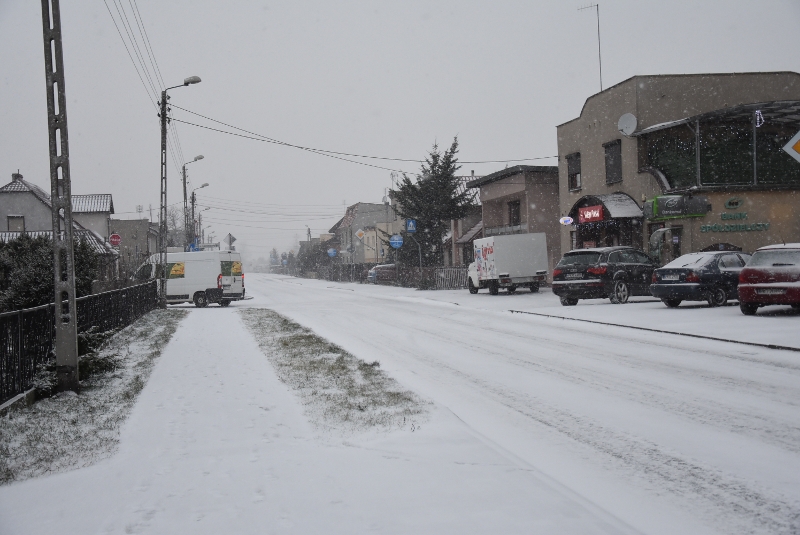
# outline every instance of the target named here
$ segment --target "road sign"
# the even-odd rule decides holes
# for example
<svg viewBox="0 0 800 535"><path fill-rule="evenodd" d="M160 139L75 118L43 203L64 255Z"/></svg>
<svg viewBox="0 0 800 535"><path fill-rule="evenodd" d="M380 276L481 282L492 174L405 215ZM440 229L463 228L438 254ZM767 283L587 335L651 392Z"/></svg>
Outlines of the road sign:
<svg viewBox="0 0 800 535"><path fill-rule="evenodd" d="M393 248L397 249L403 245L403 237L400 235L396 234L390 237L390 244Z"/></svg>
<svg viewBox="0 0 800 535"><path fill-rule="evenodd" d="M800 132L796 133L783 148L791 157L800 162Z"/></svg>
<svg viewBox="0 0 800 535"><path fill-rule="evenodd" d="M223 240L226 244L231 245L236 241L236 239L232 234L228 233L224 240Z"/></svg>
<svg viewBox="0 0 800 535"><path fill-rule="evenodd" d="M188 248L189 252L196 252L200 250L200 249L197 243L196 242L192 242L189 246Z"/></svg>
<svg viewBox="0 0 800 535"><path fill-rule="evenodd" d="M337 254L337 250L334 248L329 248L327 251L327 253L329 257L335 257Z"/></svg>
<svg viewBox="0 0 800 535"><path fill-rule="evenodd" d="M358 229L355 234L355 235L359 240L363 240L365 236L365 232L361 229Z"/></svg>
<svg viewBox="0 0 800 535"><path fill-rule="evenodd" d="M120 235L116 233L114 233L110 235L109 239L109 243L114 247L119 246L122 240Z"/></svg>
<svg viewBox="0 0 800 535"><path fill-rule="evenodd" d="M407 219L406 222L406 232L411 233L415 233L417 230L417 221L414 219Z"/></svg>

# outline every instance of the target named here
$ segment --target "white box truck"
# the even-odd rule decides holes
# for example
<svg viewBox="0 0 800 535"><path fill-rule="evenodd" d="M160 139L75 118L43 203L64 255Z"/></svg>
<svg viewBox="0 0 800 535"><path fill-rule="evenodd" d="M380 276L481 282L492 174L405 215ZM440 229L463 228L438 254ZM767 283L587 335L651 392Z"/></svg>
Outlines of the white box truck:
<svg viewBox="0 0 800 535"><path fill-rule="evenodd" d="M205 307L210 303L217 303L224 308L233 301L245 299L244 274L242 268L241 253L231 251L167 252L167 284L166 293L167 303L171 304L192 302L199 308ZM132 278L141 281L160 278L160 259L158 254L151 256L136 272Z"/></svg>
<svg viewBox="0 0 800 535"><path fill-rule="evenodd" d="M468 286L470 293L477 294L479 289L488 288L492 295L498 294L500 288L505 288L510 294L520 287L528 287L533 292L538 292L541 283L546 280L548 264L546 237L544 233L519 234L492 236L474 241L474 262L468 266Z"/></svg>

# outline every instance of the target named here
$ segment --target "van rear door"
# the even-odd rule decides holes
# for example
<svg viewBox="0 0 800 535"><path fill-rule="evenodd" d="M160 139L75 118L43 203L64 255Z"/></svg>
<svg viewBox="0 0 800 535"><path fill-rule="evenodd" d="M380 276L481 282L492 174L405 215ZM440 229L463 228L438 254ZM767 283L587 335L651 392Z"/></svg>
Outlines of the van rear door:
<svg viewBox="0 0 800 535"><path fill-rule="evenodd" d="M232 296L241 297L243 289L243 273L241 259L239 255L230 255L229 258L221 261L220 280L220 285L223 291L223 296Z"/></svg>

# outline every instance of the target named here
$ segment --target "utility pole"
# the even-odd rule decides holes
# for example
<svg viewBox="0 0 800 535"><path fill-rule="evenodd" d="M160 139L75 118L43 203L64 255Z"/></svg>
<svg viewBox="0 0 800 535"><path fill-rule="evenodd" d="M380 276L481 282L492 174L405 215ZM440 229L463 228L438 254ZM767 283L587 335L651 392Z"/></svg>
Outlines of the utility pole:
<svg viewBox="0 0 800 535"><path fill-rule="evenodd" d="M185 79L182 85L170 87L163 90L161 94L160 110L161 138L161 181L159 227L159 260L160 270L159 303L160 308L166 308L167 254L167 139L168 109L167 102L169 98L167 94L168 90L201 82L200 77L192 76Z"/></svg>
<svg viewBox="0 0 800 535"><path fill-rule="evenodd" d="M55 346L58 390L78 390L79 382L75 291L71 187L64 72L59 0L42 0L43 38L46 74L49 148L51 191L51 204L53 239L54 277L54 307L56 339ZM63 232L60 226L63 219Z"/></svg>
<svg viewBox="0 0 800 535"><path fill-rule="evenodd" d="M191 194L191 221L192 225L191 227L192 231L190 237L190 243L193 243L196 235L195 220L195 212L196 196L194 190Z"/></svg>
<svg viewBox="0 0 800 535"><path fill-rule="evenodd" d="M189 216L187 202L187 183L186 166L185 162L182 167L183 189L184 213L184 232L185 236L186 246L187 247L192 243L191 234L189 226Z"/></svg>
<svg viewBox="0 0 800 535"><path fill-rule="evenodd" d="M598 45L599 74L600 82L600 91L604 90L603 89L602 76L602 70L601 47L600 34L599 11L599 4L591 4L577 9L580 11L594 7L596 8L597 27Z"/></svg>

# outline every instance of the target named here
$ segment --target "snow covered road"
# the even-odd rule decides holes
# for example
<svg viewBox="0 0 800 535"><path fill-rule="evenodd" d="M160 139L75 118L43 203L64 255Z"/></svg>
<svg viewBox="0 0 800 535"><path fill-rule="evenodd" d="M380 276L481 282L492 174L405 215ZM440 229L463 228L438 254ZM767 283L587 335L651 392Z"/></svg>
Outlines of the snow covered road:
<svg viewBox="0 0 800 535"><path fill-rule="evenodd" d="M256 275L248 278L248 291L257 297L250 305L274 308L363 359L380 359L382 367L407 387L449 409L476 433L644 533L793 533L800 528L800 353L532 316L482 308L483 300L446 302L451 292L415 292L401 289ZM646 303L626 306L598 305L590 319L618 322L612 313L636 314ZM796 323L797 317L763 318L783 323L781 343L797 346L795 330L785 334L786 320ZM717 333L734 338L748 333L724 328ZM715 310L681 310L669 312L706 313L713 324ZM545 295L526 295L527 300L544 299Z"/></svg>

